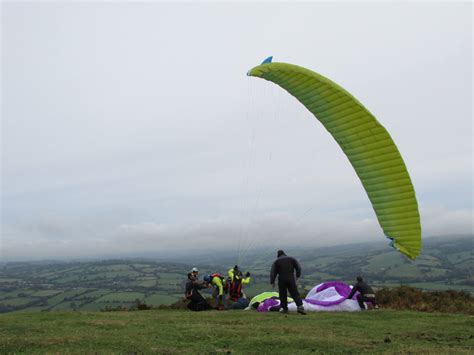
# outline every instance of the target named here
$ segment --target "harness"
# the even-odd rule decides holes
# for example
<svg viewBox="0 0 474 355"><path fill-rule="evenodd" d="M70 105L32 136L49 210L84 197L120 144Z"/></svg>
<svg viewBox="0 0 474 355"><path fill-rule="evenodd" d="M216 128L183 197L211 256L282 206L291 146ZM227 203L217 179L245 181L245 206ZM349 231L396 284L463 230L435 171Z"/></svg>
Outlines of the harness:
<svg viewBox="0 0 474 355"><path fill-rule="evenodd" d="M238 299L242 297L242 291L241 293L242 287L242 279L240 278L234 278L234 280L230 283L229 292L229 296L232 300L236 301Z"/></svg>

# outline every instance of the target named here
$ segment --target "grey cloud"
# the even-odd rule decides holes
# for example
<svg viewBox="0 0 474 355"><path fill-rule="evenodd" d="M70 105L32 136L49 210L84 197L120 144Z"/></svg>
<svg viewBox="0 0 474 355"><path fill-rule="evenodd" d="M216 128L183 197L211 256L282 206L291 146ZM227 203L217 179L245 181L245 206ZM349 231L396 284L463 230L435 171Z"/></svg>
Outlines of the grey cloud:
<svg viewBox="0 0 474 355"><path fill-rule="evenodd" d="M64 230L65 221L42 220L34 227L34 238L25 239L17 237L31 233L31 224L23 229L6 231L3 246L5 260L23 259L27 253L32 259L51 258L97 257L111 255L141 255L145 253L152 255L171 257L210 250L232 250L236 253L246 253L254 249L268 249L268 246L305 246L312 247L383 240L384 236L375 218L356 219L349 212L315 216L310 213L294 216L283 213L274 212L249 218L222 217L211 219L204 219L195 223L178 223L174 224L153 222L145 222L105 226L92 220L86 221L87 229L81 220L69 221L66 234L59 238L56 232ZM472 231L473 221L472 211L465 210L451 211L440 208L426 211L423 217L423 237L438 236L450 236L466 234Z"/></svg>
<svg viewBox="0 0 474 355"><path fill-rule="evenodd" d="M127 238L174 251L176 238L227 244L226 235L241 236L241 229L266 241L267 236L297 233L296 240L323 243L330 234L333 242L381 235L368 199L354 171L336 143L307 110L283 90L264 81L246 77L245 73L267 55L314 69L345 87L370 109L392 135L404 158L416 187L425 234L472 233L472 5L459 3L277 3L272 5L257 3L106 3L3 3L2 8L2 242L0 254L10 258L69 256L76 257L97 253L140 250Z"/></svg>

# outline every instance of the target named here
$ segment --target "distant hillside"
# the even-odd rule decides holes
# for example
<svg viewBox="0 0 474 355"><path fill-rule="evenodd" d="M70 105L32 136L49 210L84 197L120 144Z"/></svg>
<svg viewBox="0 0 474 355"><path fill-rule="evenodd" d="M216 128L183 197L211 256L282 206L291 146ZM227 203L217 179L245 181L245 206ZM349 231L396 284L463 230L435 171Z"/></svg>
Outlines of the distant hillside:
<svg viewBox="0 0 474 355"><path fill-rule="evenodd" d="M389 246L387 242L373 242L318 248L289 247L284 250L299 259L303 269L303 275L299 284L308 290L318 283L330 280L340 280L352 283L357 275L361 275L376 286L393 286L404 284L427 290L463 290L474 293L474 261L473 254L474 236L437 237L427 238L423 241L423 248L419 257L414 262ZM264 250L246 250L238 257L233 253L229 252L216 255L204 255L190 259L196 264L210 260L214 260L221 265L232 265L236 263L243 268L250 271L256 276L255 283L247 289L252 293L268 288L268 277L271 264L276 256L276 248L268 248Z"/></svg>
<svg viewBox="0 0 474 355"><path fill-rule="evenodd" d="M237 262L246 271L251 271L253 281L246 289L247 295L251 296L263 291L269 290L268 277L270 267L276 250L267 250L249 250L237 261L235 252L224 252L185 258L176 262L162 262L140 259L132 259L74 262L13 262L0 265L0 313L20 311L95 310L132 304L138 299L151 305L170 304L182 297L187 272L193 266L198 266L203 274L213 272L224 273ZM474 292L474 278L473 241L470 237L429 239L425 240L422 254L413 262L381 242L312 249L287 249L289 253L299 258L303 268L303 276L300 281L300 287L308 290L320 282L334 280L353 281L356 275L362 275L375 286L392 286L404 284L427 290L441 290L450 289Z"/></svg>
<svg viewBox="0 0 474 355"><path fill-rule="evenodd" d="M367 243L305 250L297 249L287 251L297 257L301 263L304 271L302 279L304 288L311 288L315 283L331 280L342 280L351 283L357 275L362 275L374 285L387 286L405 284L428 290L443 290L450 289L474 292L474 277L473 238L469 237L446 238L429 238L424 241L422 253L414 262L390 247L385 243ZM275 257L275 250L270 254L266 253L264 257L260 257L258 253L248 255L245 259L249 269L268 274L269 265Z"/></svg>
<svg viewBox="0 0 474 355"><path fill-rule="evenodd" d="M113 307L134 303L136 299L144 300L148 303L155 305L172 303L182 296L182 291L189 265L170 263L158 263L150 261L125 260L107 260L95 262L8 263L0 267L0 313L16 311L98 310L108 307Z"/></svg>

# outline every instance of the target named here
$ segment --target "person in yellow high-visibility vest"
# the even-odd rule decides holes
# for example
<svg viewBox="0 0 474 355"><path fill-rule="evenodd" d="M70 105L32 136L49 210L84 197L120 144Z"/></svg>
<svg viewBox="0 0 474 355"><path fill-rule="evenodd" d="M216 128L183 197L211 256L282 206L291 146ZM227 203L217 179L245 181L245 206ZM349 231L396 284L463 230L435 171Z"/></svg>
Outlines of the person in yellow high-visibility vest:
<svg viewBox="0 0 474 355"><path fill-rule="evenodd" d="M213 294L212 295L216 302L218 311L219 310L223 310L224 308L225 288L225 284L224 277L217 273L212 274L203 276L203 280L206 282L214 288Z"/></svg>
<svg viewBox="0 0 474 355"><path fill-rule="evenodd" d="M247 285L250 281L250 274L248 271L244 276L241 271L236 264L234 267L228 270L229 282L230 282L229 289L229 298L234 301L235 301L244 296L244 294L242 291L242 286Z"/></svg>

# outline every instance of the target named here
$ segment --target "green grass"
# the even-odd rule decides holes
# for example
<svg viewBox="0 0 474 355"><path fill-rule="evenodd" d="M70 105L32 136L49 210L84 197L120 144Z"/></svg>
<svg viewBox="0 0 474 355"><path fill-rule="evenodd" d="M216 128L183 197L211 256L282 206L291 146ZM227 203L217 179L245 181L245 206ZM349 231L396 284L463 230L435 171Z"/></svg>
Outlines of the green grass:
<svg viewBox="0 0 474 355"><path fill-rule="evenodd" d="M21 313L0 315L0 353L111 353L153 353L282 353L363 353L385 352L438 353L472 353L474 346L472 331L474 324L473 318L463 314L443 314L385 310L357 313L313 313L306 316L291 314L285 317L277 313L260 314L255 312L235 311L219 312L215 311L196 313L186 311L155 310L135 312L93 312Z"/></svg>

